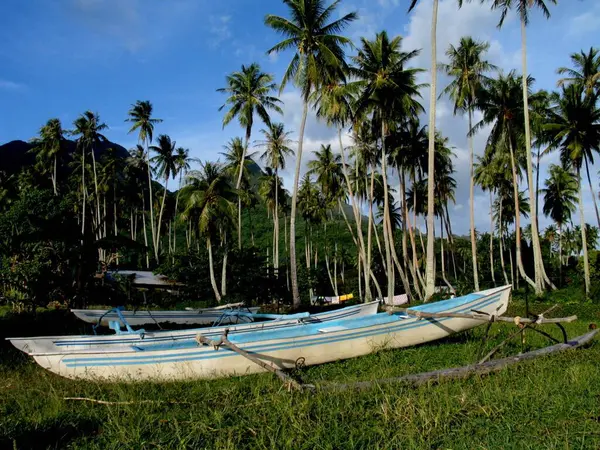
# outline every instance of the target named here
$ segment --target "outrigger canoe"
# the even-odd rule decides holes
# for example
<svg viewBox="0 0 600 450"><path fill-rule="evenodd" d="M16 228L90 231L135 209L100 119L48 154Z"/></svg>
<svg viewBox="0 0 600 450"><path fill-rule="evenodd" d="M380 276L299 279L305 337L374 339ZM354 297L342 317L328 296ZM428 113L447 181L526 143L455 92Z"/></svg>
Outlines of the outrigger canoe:
<svg viewBox="0 0 600 450"><path fill-rule="evenodd" d="M17 348L26 353L67 353L76 351L87 350L101 351L122 348L152 343L176 344L186 340L194 340L198 333L208 336L217 337L227 328L231 334L244 333L262 330L276 330L300 324L321 323L343 319L354 318L377 314L378 302L376 301L311 315L307 313L303 313L288 315L250 315L251 320L255 317L268 319L273 318L274 320L208 328L161 331L149 331L139 330L125 333L109 335L48 336L21 338L6 338Z"/></svg>
<svg viewBox="0 0 600 450"><path fill-rule="evenodd" d="M240 308L231 308L228 304L221 307L192 310L175 311L125 310L120 311L122 315L131 326L140 326L150 324L160 324L164 323L185 324L208 325L220 320L222 324L231 323L235 323L237 316L233 314L228 315L227 312L240 311L251 313L257 313L260 307ZM110 322L120 319L116 312L111 310L72 309L71 311L80 319L88 323L109 326Z"/></svg>
<svg viewBox="0 0 600 450"><path fill-rule="evenodd" d="M229 339L233 344L260 359L281 369L292 368L300 362L306 365L314 365L366 355L379 349L406 347L437 340L458 332L473 328L483 322L470 318L422 318L402 312L384 313L358 318L295 326L279 330L266 330L231 335ZM37 363L48 370L65 377L92 380L117 381L151 381L202 379L241 375L265 371L265 369L227 347L221 347L217 352L212 346L202 345L192 341L183 341L180 346L153 344L138 346L128 349L100 352L83 352L74 354L54 353L36 353L32 354ZM469 313L476 311L497 316L501 315L507 310L511 289L509 285L447 300L414 307L410 311Z"/></svg>

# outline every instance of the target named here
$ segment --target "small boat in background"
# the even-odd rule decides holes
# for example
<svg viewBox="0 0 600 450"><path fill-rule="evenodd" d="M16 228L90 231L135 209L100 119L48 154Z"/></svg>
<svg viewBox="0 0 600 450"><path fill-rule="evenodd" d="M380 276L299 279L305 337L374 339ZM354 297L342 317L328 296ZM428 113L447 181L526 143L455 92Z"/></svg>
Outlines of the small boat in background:
<svg viewBox="0 0 600 450"><path fill-rule="evenodd" d="M224 324L235 323L240 316L239 314L230 314L234 312L239 311L256 314L261 307L241 307L239 303L232 305L224 305L219 307L202 309L177 311L162 311L140 310L130 311L121 309L120 313L127 321L132 326L140 326L150 324L161 324L166 323L198 325L210 325L220 320L220 324ZM103 326L109 326L110 322L120 320L119 314L113 310L72 309L71 311L81 320L93 324L99 324Z"/></svg>
<svg viewBox="0 0 600 450"><path fill-rule="evenodd" d="M223 333L226 328L232 334L263 330L279 330L283 328L302 324L321 323L344 319L361 317L376 314L378 309L378 302L375 301L311 315L307 313L303 313L287 315L252 315L251 318L271 319L265 321L207 328L163 331L150 331L138 330L110 335L46 336L26 338L6 338L17 348L26 353L66 353L86 350L98 351L120 349L143 344L156 343L174 344L187 340L194 340L199 332L206 336L217 337Z"/></svg>
<svg viewBox="0 0 600 450"><path fill-rule="evenodd" d="M403 312L377 314L353 319L347 319L288 327L277 330L266 330L235 334L228 338L230 342L255 358L280 369L295 368L300 361L305 365L315 365L365 355L381 349L406 347L437 340L458 332L473 328L485 322L469 317L420 318L418 313L474 313L496 316L503 315L507 308L511 290L510 285L478 292L448 300L413 307L410 314ZM203 345L187 339L178 345L168 344L143 344L126 349L111 351L93 351L67 354L63 353L35 353L31 355L39 365L59 375L70 378L111 381L169 381L213 378L261 372L267 370L229 347L222 347L217 352L212 345Z"/></svg>

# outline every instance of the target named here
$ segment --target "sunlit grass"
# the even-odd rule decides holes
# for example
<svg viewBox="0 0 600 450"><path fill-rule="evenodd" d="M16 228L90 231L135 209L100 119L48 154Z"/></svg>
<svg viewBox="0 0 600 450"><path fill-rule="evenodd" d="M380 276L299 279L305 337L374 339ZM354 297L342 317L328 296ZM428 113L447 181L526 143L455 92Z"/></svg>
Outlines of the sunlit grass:
<svg viewBox="0 0 600 450"><path fill-rule="evenodd" d="M600 345L595 344L590 347L514 366L493 375L415 387L400 385L375 386L365 392L288 393L274 376L267 374L211 381L165 383L105 384L66 380L44 371L23 355L4 346L0 355L0 448L208 448L455 448L598 448L600 444ZM385 350L360 358L304 369L294 375L312 384L372 380L472 363L515 329L509 324L495 324L483 349L484 326L433 344L401 350ZM585 333L590 322L598 321L599 306L567 304L552 315L580 314L581 320L566 327L571 337ZM549 345L547 338L528 332L524 348L518 340L506 346L500 356ZM85 397L120 402L134 401L138 403L108 406L64 400L65 397ZM514 301L510 313L524 315L523 303ZM539 313L552 304L531 302L531 309ZM557 338L561 335L556 327L546 329ZM157 403L139 403L144 400L152 400Z"/></svg>

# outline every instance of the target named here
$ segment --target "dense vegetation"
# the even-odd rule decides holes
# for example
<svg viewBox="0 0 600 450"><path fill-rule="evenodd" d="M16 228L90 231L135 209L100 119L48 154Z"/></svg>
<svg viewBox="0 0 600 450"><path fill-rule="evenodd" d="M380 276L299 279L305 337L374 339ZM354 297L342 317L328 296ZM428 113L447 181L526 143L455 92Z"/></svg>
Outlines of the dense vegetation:
<svg viewBox="0 0 600 450"><path fill-rule="evenodd" d="M451 143L433 124L420 123L423 108L418 75L424 70L411 67L411 61L422 49L404 49L401 37L391 37L384 31L353 44L341 32L358 16L352 12L332 20L338 2L328 5L322 0L295 0L287 2L290 18L266 15L265 24L284 38L267 52L292 51L292 60L279 85L254 62L229 75L224 85L223 126L238 121L246 135L225 142L222 161L197 161L170 136L159 134L161 123L149 101L136 101L124 117L139 144L128 152L102 135L108 126L92 111L83 112L70 127L52 117L29 143L13 142L0 148L3 161L0 170L0 298L18 307L93 300L98 291L95 274L109 268L150 268L188 285L188 296L218 302L231 298L262 302L272 298L298 306L313 295L353 293L366 300L405 292L418 301L430 298L438 285L459 293L497 284L530 285L539 296L546 289L572 282L583 284L587 297L594 297L599 273L597 254L598 228L585 222L582 199L584 180L597 203L589 168L600 146L600 55L596 49L571 55L571 67L560 68L557 92L535 91L532 75L501 72L487 57L488 44L467 36L445 50L448 62L432 68L448 74L452 82L441 91L453 101L456 113L465 114L465 134L469 136L471 158L470 233L466 238L454 234L448 206L456 199L455 158ZM326 145L311 155L306 174L300 174L304 131L309 110L339 132L339 149ZM276 117L285 106L276 94L291 82L301 90L304 108L297 144ZM490 193L490 230L474 230L474 185ZM534 5L549 17L544 0L491 3L505 15L508 7L516 7L525 25ZM560 165L551 166L546 180L533 170L550 152L560 152ZM291 194L284 189L279 173L295 158L296 168ZM473 135L491 129L485 149L473 149ZM549 216L555 224L538 232L538 216ZM123 302L123 289L116 287L110 301ZM436 87L433 76L430 111L434 111ZM579 210L579 225L571 217Z"/></svg>

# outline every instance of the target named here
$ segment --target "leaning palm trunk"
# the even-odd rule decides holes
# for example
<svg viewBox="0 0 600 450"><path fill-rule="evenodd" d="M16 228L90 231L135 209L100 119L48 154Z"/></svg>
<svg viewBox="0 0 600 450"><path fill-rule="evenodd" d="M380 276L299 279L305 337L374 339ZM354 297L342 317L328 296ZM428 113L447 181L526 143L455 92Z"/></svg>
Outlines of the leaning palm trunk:
<svg viewBox="0 0 600 450"><path fill-rule="evenodd" d="M370 273L371 269L372 257L372 243L373 219L373 208L374 186L374 171L372 167L370 181L369 198L368 200L369 204L368 213L369 213L367 233L367 257L365 267L366 272ZM366 284L365 290L370 286L368 282ZM380 291L378 293L380 298L381 296Z"/></svg>
<svg viewBox="0 0 600 450"><path fill-rule="evenodd" d="M85 148L86 147L82 146L82 223L81 221L82 226L81 233L82 233L81 244L83 246L85 231L85 223L86 201L85 175Z"/></svg>
<svg viewBox="0 0 600 450"><path fill-rule="evenodd" d="M221 293L224 297L225 296L227 291L227 265L228 253L227 248L225 243L225 245L223 251L222 273L221 280Z"/></svg>
<svg viewBox="0 0 600 450"><path fill-rule="evenodd" d="M147 229L146 225L145 214L145 199L143 195L142 200L143 200L142 217L142 222L144 235L144 239L146 250L145 252L146 256L146 268L149 268L149 263L148 244Z"/></svg>
<svg viewBox="0 0 600 450"><path fill-rule="evenodd" d="M55 196L58 194L57 189L57 157L58 156L54 155L53 170L52 181L54 194Z"/></svg>
<svg viewBox="0 0 600 450"><path fill-rule="evenodd" d="M427 300L434 294L435 284L435 272L434 219L435 213L434 209L435 201L434 195L435 173L435 131L436 97L437 62L436 53L436 35L438 4L438 0L433 0L432 20L431 29L431 77L428 140L429 138L428 152L428 190L427 213L427 221L428 227L427 234L426 290L425 295Z"/></svg>
<svg viewBox="0 0 600 450"><path fill-rule="evenodd" d="M529 117L528 95L527 76L528 78L527 65L526 40L526 29L525 16L521 14L522 61L522 84L524 107L525 135L526 158L527 164L527 178L529 190L531 213L532 243L534 256L535 276L535 281L534 286L536 295L542 295L546 284L556 289L550 281L545 272L542 256L538 227L536 218L537 216L536 193L534 192L533 175L533 167L531 149L531 137ZM520 255L517 255L517 262L519 266ZM525 278L528 282L531 280Z"/></svg>
<svg viewBox="0 0 600 450"><path fill-rule="evenodd" d="M387 171L386 162L387 158L385 140L385 122L382 117L381 132L381 152L382 158L381 163L384 188L384 228L383 232L385 249L385 258L387 269L387 275L388 279L387 288L387 295L389 299L392 299L394 294L394 272L391 257L391 240L394 238L388 234L385 223L389 218L389 201L388 194Z"/></svg>
<svg viewBox="0 0 600 450"><path fill-rule="evenodd" d="M408 231L411 227L406 199L405 174L404 172L399 170L401 183L401 194L403 219L402 222L403 230L402 243L404 260L407 261L413 282L414 289L419 300L423 300L423 295L421 290L417 273L417 261L414 242L414 236L412 235L412 231ZM412 262L408 256L407 239L407 234L410 233L413 256L412 254Z"/></svg>
<svg viewBox="0 0 600 450"><path fill-rule="evenodd" d="M509 136L509 146L511 162L511 166L513 181L513 191L515 207L515 220L516 242L516 261L519 272L523 279L535 289L537 290L536 283L527 276L524 269L521 256L521 238L520 213L518 183L515 162L514 152L511 139ZM532 222L533 225L534 220Z"/></svg>
<svg viewBox="0 0 600 450"><path fill-rule="evenodd" d="M475 223L474 214L474 171L473 162L474 158L473 137L470 132L469 133L470 161L469 160L470 168L470 226L471 248L473 268L473 278L475 291L479 291L479 284L477 260L477 247L474 221ZM472 129L472 111L469 107L468 115L469 127L469 131Z"/></svg>
<svg viewBox="0 0 600 450"><path fill-rule="evenodd" d="M592 198L596 216L598 225L599 229L600 227L600 216L597 204L596 197L595 193L592 186L590 174L589 169L587 156L584 153L584 158L588 182L590 191Z"/></svg>
<svg viewBox="0 0 600 450"><path fill-rule="evenodd" d="M240 191L247 150L251 134L252 123L249 123L246 129L245 144L242 152L236 185L236 190L238 194L238 249L241 249L242 245L241 233L242 227L241 200Z"/></svg>
<svg viewBox="0 0 600 450"><path fill-rule="evenodd" d="M221 302L221 296L219 292L215 277L213 260L212 247L210 236L207 236L207 247L209 259L209 273L210 277L211 285L213 289L217 302Z"/></svg>
<svg viewBox="0 0 600 450"><path fill-rule="evenodd" d="M278 277L279 259L279 221L278 198L278 193L279 181L277 167L275 170L275 204L274 217L275 235L274 258L274 265L273 263L274 270Z"/></svg>
<svg viewBox="0 0 600 450"><path fill-rule="evenodd" d="M300 174L302 156L303 142L307 116L308 110L308 100L306 97L304 100L303 112L299 134L298 148L294 180L291 209L290 228L290 260L291 278L293 302L293 308L296 309L300 306L300 297L298 287L296 256L296 245L295 241L296 231L296 220L297 198L298 186Z"/></svg>
<svg viewBox="0 0 600 450"><path fill-rule="evenodd" d="M342 140L341 125L338 129L338 137L342 161L342 170L348 190L355 219L357 232L357 245L359 253L364 262L366 258L363 235L360 225L360 213L353 190L352 184L347 173L345 154ZM368 284L368 274L365 270L366 292L366 301L371 301L371 293Z"/></svg>
<svg viewBox="0 0 600 450"><path fill-rule="evenodd" d="M582 186L581 179L580 168L577 169L578 189L579 204L580 216L580 220L581 236L583 253L584 271L585 289L586 295L589 299L590 289L590 274L587 243L586 229L586 225L584 215L582 191Z"/></svg>
<svg viewBox="0 0 600 450"><path fill-rule="evenodd" d="M443 214L440 218L440 230L441 260L441 266L442 278L444 282L454 295L456 294L455 290L448 280L445 273L445 268L444 245L444 230L443 232L444 224L444 219Z"/></svg>
<svg viewBox="0 0 600 450"><path fill-rule="evenodd" d="M391 227L391 223L389 218L384 219L384 223L387 229L388 235L391 237L390 242L390 250L393 261L395 264L400 276L406 294L410 297L412 297L412 293L410 288L410 284L407 277L406 273L401 265L399 261L393 240L393 233ZM393 296L388 298L391 303ZM417 286L414 287L417 288Z"/></svg>

